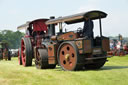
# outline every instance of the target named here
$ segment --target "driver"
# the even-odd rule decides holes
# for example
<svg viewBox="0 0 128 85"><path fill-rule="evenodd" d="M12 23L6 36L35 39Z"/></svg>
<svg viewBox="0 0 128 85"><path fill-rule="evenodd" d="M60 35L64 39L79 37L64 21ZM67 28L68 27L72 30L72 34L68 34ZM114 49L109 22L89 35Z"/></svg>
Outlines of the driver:
<svg viewBox="0 0 128 85"><path fill-rule="evenodd" d="M84 37L93 38L93 26L94 28L93 21L91 19L87 18L85 18L83 30L83 35Z"/></svg>

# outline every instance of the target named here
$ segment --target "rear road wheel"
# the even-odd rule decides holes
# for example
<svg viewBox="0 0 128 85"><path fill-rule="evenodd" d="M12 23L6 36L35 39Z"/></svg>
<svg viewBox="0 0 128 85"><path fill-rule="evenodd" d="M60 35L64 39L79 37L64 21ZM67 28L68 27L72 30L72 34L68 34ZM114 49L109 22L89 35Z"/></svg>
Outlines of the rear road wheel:
<svg viewBox="0 0 128 85"><path fill-rule="evenodd" d="M22 38L21 43L21 52L22 62L23 66L31 66L32 64L32 47L30 38Z"/></svg>

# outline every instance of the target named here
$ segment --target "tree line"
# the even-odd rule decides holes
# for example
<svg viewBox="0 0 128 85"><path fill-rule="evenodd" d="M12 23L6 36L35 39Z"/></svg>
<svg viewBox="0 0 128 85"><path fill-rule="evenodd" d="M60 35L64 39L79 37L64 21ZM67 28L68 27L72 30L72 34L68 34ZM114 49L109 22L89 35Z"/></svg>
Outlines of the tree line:
<svg viewBox="0 0 128 85"><path fill-rule="evenodd" d="M21 39L24 35L25 34L19 31L14 32L10 30L2 30L4 31L0 31L0 42L3 42L8 43L9 48L12 49L16 49L20 47L20 43Z"/></svg>

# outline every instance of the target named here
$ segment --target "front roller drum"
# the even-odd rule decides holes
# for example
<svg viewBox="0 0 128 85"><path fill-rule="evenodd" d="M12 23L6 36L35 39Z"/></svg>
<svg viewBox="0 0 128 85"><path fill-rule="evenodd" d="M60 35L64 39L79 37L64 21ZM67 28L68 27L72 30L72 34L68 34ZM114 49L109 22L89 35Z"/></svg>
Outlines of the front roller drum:
<svg viewBox="0 0 128 85"><path fill-rule="evenodd" d="M48 64L48 54L47 49L38 49L37 54L37 56L35 58L35 64L37 69L54 69L56 66L56 64Z"/></svg>
<svg viewBox="0 0 128 85"><path fill-rule="evenodd" d="M33 50L32 52L32 47L30 38L22 38L21 43L21 52L22 62L23 66L27 67L25 66L31 66L32 64L32 54Z"/></svg>
<svg viewBox="0 0 128 85"><path fill-rule="evenodd" d="M63 70L72 71L77 70L81 70L83 66L84 62L83 60L85 60L82 58L85 58L81 55L79 55L78 50L75 44L73 43L75 42L65 42L67 43L62 43L60 47L59 48L58 57L58 61Z"/></svg>

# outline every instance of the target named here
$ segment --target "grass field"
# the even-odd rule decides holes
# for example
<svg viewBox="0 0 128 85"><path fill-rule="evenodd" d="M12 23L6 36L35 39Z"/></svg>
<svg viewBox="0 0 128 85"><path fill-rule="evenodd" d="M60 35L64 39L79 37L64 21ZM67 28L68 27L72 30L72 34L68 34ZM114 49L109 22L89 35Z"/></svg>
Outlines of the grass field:
<svg viewBox="0 0 128 85"><path fill-rule="evenodd" d="M18 65L18 61L17 58L12 58L12 61L0 61L0 85L128 85L128 56L122 57L118 57L117 56L107 59L110 60L106 63L104 67L99 70L92 70L78 71L74 72L62 71L60 67L58 67L55 69L40 70L35 68L34 63L32 67L26 67L26 68L22 66Z"/></svg>

